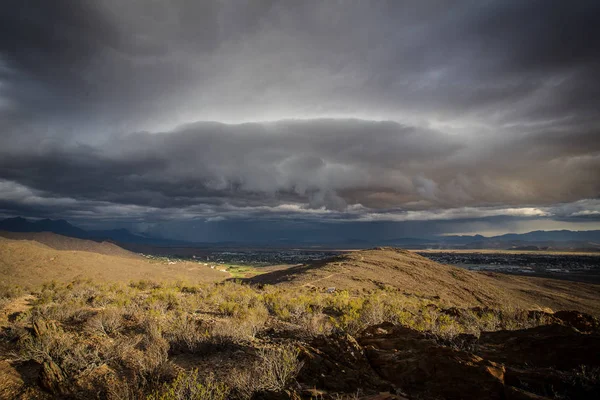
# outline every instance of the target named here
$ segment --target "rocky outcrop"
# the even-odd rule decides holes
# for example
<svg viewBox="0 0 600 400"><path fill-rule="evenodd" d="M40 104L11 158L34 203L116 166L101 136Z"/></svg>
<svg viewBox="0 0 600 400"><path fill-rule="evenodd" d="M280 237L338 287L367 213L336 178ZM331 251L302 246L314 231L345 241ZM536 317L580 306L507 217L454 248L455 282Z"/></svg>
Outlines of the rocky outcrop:
<svg viewBox="0 0 600 400"><path fill-rule="evenodd" d="M476 345L476 352L484 358L514 366L534 366L538 368L552 368L564 371L573 370L582 365L595 365L600 366L600 358L596 355L600 354L600 334L583 334L573 328L556 324L552 324L523 330L487 332L482 333Z"/></svg>
<svg viewBox="0 0 600 400"><path fill-rule="evenodd" d="M41 386L50 392L56 394L66 394L65 385L66 379L64 373L57 364L52 361L47 361L43 363L42 368L40 374L40 382Z"/></svg>
<svg viewBox="0 0 600 400"><path fill-rule="evenodd" d="M504 391L504 376L505 370L502 365L466 352L438 345L435 341L423 334L414 330L390 324L383 324L367 329L358 342L364 347L368 360L377 373L389 382L415 396L452 399L471 398L502 399Z"/></svg>
<svg viewBox="0 0 600 400"><path fill-rule="evenodd" d="M596 318L590 315L576 311L559 311L555 313L552 316L565 325L575 328L581 332L585 333L600 332L600 321Z"/></svg>
<svg viewBox="0 0 600 400"><path fill-rule="evenodd" d="M373 370L359 343L351 335L335 335L327 337L319 337L315 339L308 345L302 345L300 359L305 362L298 380L306 389L316 387L327 391L348 393L358 391L356 389L378 391L389 390L391 386L379 377L377 373Z"/></svg>
<svg viewBox="0 0 600 400"><path fill-rule="evenodd" d="M364 398L383 399L408 398L430 399L504 399L509 400L563 398L600 398L600 382L597 375L600 370L600 334L581 332L593 330L591 320L585 315L565 314L556 317L556 323L535 328L512 331L485 332L478 338L471 335L459 335L455 340L464 344L441 341L431 335L388 323L369 327L356 338L346 335L336 335L318 338L302 348L302 357L305 364L298 379L308 394L309 388L323 398L332 393L366 393ZM577 324L579 329L572 327L567 324Z"/></svg>

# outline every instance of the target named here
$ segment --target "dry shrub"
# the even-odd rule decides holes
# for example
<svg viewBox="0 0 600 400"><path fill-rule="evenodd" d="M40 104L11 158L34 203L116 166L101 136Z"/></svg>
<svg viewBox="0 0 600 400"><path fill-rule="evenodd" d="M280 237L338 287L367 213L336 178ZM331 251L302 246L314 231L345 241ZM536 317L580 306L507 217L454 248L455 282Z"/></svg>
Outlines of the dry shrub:
<svg viewBox="0 0 600 400"><path fill-rule="evenodd" d="M174 376L174 368L168 358L170 344L162 335L159 321L148 318L142 325L142 333L129 336L121 335L114 339L104 341L103 354L104 359L119 369L127 372L130 381L134 383L134 387L144 388Z"/></svg>
<svg viewBox="0 0 600 400"><path fill-rule="evenodd" d="M229 389L225 384L216 382L211 375L205 379L201 380L198 375L198 370L195 369L188 373L183 372L179 374L175 380L169 384L165 384L158 390L147 397L148 400L226 400L229 393Z"/></svg>
<svg viewBox="0 0 600 400"><path fill-rule="evenodd" d="M88 344L80 337L73 333L67 332L53 324L48 324L47 330L38 336L27 334L21 337L18 344L19 348L20 358L23 361L33 360L41 364L47 362L52 362L59 366L68 379L75 379L78 375L97 367L102 364L102 360L99 354L98 349Z"/></svg>
<svg viewBox="0 0 600 400"><path fill-rule="evenodd" d="M156 382L172 375L174 369L168 359L169 344L164 338L153 338L143 335L139 335L134 337L123 338L115 342L109 353L116 362L124 368L134 374L137 379L144 385L152 382Z"/></svg>
<svg viewBox="0 0 600 400"><path fill-rule="evenodd" d="M203 295L203 306L217 310L223 314L229 316L237 316L238 313L243 313L245 310L254 306L260 301L258 293L252 288L246 285L242 285L231 282L223 282L225 283L215 285Z"/></svg>
<svg viewBox="0 0 600 400"><path fill-rule="evenodd" d="M227 381L234 395L234 398L242 400L250 400L256 392L260 390L256 375L256 368L237 368L230 371L227 378Z"/></svg>
<svg viewBox="0 0 600 400"><path fill-rule="evenodd" d="M308 314L319 313L322 311L324 302L323 295L319 293L309 293L304 289L295 289L294 291L276 290L267 292L263 297L263 301L270 314L281 320L294 323L298 323L304 320Z"/></svg>
<svg viewBox="0 0 600 400"><path fill-rule="evenodd" d="M386 320L388 316L386 310L386 305L382 298L377 296L374 296L365 301L360 312L360 322L363 328L372 325L380 324Z"/></svg>
<svg viewBox="0 0 600 400"><path fill-rule="evenodd" d="M0 298L0 310L4 309L11 301L11 299L9 298Z"/></svg>
<svg viewBox="0 0 600 400"><path fill-rule="evenodd" d="M132 288L134 288L140 290L149 290L158 289L162 287L162 284L158 282L150 280L138 280L140 281L132 282L128 285Z"/></svg>
<svg viewBox="0 0 600 400"><path fill-rule="evenodd" d="M107 308L109 309L102 310L88 320L86 324L86 329L89 333L106 336L113 336L119 333L123 329L124 325L123 316L121 311L115 308Z"/></svg>
<svg viewBox="0 0 600 400"><path fill-rule="evenodd" d="M290 386L294 381L303 365L301 361L298 360L299 350L295 347L291 345L286 345L281 347L264 349L258 350L258 359L250 368L238 369L232 370L228 377L228 383L237 397L241 399L251 399L256 392L268 391L281 392Z"/></svg>
<svg viewBox="0 0 600 400"><path fill-rule="evenodd" d="M24 294L24 292L22 288L18 286L14 285L9 285L0 283L0 309L4 308L4 306L8 304L11 300Z"/></svg>
<svg viewBox="0 0 600 400"><path fill-rule="evenodd" d="M240 342L247 341L253 338L257 331L255 326L251 322L232 318L218 321L213 325L210 331L212 338L218 342Z"/></svg>
<svg viewBox="0 0 600 400"><path fill-rule="evenodd" d="M195 352L205 343L209 335L206 328L203 328L198 320L187 314L177 313L168 318L163 334L165 338L170 342L172 349L176 349L180 351Z"/></svg>
<svg viewBox="0 0 600 400"><path fill-rule="evenodd" d="M268 319L268 312L262 303L256 303L253 307L237 312L235 317L230 318L219 321L214 325L211 331L212 335L218 338L226 338L235 341L241 341L250 340L256 337L259 332L263 329Z"/></svg>
<svg viewBox="0 0 600 400"><path fill-rule="evenodd" d="M262 349L258 352L259 358L258 371L260 378L260 386L261 390L281 391L285 389L289 384L293 382L303 365L298 359L299 351L295 346L289 345L278 347L278 348Z"/></svg>
<svg viewBox="0 0 600 400"><path fill-rule="evenodd" d="M66 324L73 323L79 323L85 321L90 316L88 308L81 304L69 302L66 302L62 304L56 304L52 303L40 305L34 308L31 313L33 319L51 320Z"/></svg>
<svg viewBox="0 0 600 400"><path fill-rule="evenodd" d="M328 335L332 333L334 326L332 322L330 317L323 313L313 313L305 315L299 322L299 325L304 332L311 336Z"/></svg>

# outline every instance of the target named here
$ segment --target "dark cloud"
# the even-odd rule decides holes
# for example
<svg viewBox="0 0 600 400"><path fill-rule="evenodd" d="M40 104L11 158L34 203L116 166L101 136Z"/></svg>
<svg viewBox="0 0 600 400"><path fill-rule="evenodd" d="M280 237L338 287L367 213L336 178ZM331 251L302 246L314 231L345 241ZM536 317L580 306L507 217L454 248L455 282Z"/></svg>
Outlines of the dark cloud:
<svg viewBox="0 0 600 400"><path fill-rule="evenodd" d="M286 218L292 214L304 219L361 220L489 217L500 213L526 216L530 209L539 217L594 219L600 188L600 81L595 77L600 69L600 4L595 1L388 1L190 1L9 1L0 6L0 180L3 184L0 212L44 215L65 212L78 219L110 218L138 222L190 218ZM566 211L564 204L577 204L577 211Z"/></svg>
<svg viewBox="0 0 600 400"><path fill-rule="evenodd" d="M1 153L0 172L5 179L61 197L154 207L192 206L198 204L229 204L240 206L295 204L310 208L324 208L341 211L359 205L375 210L396 207L412 210L445 207L534 204L544 205L593 197L600 192L600 161L596 158L581 158L580 146L561 146L561 158L556 158L556 143L547 144L545 137L530 137L525 147L518 136L514 142L506 140L501 144L488 144L495 152L480 154L481 148L471 147L456 137L428 129L411 127L393 122L377 122L358 120L304 120L230 125L214 123L196 123L165 133L135 133L112 138L98 146L53 144Z"/></svg>
<svg viewBox="0 0 600 400"><path fill-rule="evenodd" d="M136 133L115 137L99 146L50 144L38 147L34 153L29 147L3 153L0 168L3 177L35 189L53 193L59 196L163 207L211 202L221 202L275 205L289 201L315 208L322 207L341 209L361 201L377 206L377 201L370 201L368 196L379 191L414 196L414 190L429 187L426 178L416 175L436 158L439 164L463 147L455 138L430 130L411 127L392 122L376 122L356 120L313 120L229 125L214 123L195 123L166 134Z"/></svg>

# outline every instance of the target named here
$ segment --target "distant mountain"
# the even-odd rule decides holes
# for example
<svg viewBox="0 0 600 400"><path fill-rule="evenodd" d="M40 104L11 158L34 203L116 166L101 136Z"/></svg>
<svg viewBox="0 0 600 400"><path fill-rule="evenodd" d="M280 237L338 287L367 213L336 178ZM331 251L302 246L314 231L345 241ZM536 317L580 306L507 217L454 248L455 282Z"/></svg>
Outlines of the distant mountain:
<svg viewBox="0 0 600 400"><path fill-rule="evenodd" d="M564 250L586 250L595 251L600 250L600 230L585 231L556 230L558 231L537 231L521 234L509 234L487 237L480 235L466 235L434 236L426 238L400 238L385 240L382 244L413 249L438 248L443 249L486 249L545 250L549 249Z"/></svg>
<svg viewBox="0 0 600 400"><path fill-rule="evenodd" d="M478 235L461 235L395 238L386 240L373 240L354 238L345 239L317 240L304 239L300 241L285 238L275 241L260 240L260 238L252 238L246 241L229 242L196 243L177 240L166 239L132 233L125 229L101 230L85 230L75 226L64 220L29 220L19 217L0 220L0 231L19 232L52 232L60 235L84 239L89 239L98 241L107 240L127 245L176 246L206 246L249 247L253 246L278 248L285 247L305 246L334 248L367 248L377 246L391 246L412 249L476 249L553 250L600 251L600 230L584 231L559 230L553 231L534 231L522 234L507 234L489 237Z"/></svg>
<svg viewBox="0 0 600 400"><path fill-rule="evenodd" d="M15 232L50 232L65 236L83 239L89 239L98 241L107 240L122 243L142 244L151 245L180 245L189 244L188 242L178 241L135 234L125 229L103 230L93 230L87 231L77 227L62 219L58 220L45 219L41 220L29 220L19 217L0 220L0 231Z"/></svg>
<svg viewBox="0 0 600 400"><path fill-rule="evenodd" d="M4 219L0 221L0 230L12 232L51 232L66 236L83 238L88 236L88 232L72 225L65 220L58 220L44 219L35 221L31 221L21 217Z"/></svg>
<svg viewBox="0 0 600 400"><path fill-rule="evenodd" d="M507 234L494 237L494 239L505 240L537 241L558 241L562 242L571 241L589 241L600 242L600 230L584 231L556 230L558 231L535 231L523 234Z"/></svg>

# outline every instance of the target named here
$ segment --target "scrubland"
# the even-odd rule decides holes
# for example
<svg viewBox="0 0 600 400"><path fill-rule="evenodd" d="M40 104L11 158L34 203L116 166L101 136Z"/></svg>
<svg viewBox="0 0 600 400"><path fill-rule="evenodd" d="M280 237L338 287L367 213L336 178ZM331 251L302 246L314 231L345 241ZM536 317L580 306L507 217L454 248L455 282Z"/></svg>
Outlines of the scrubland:
<svg viewBox="0 0 600 400"><path fill-rule="evenodd" d="M2 334L4 356L17 366L35 365L40 368L40 387L25 383L18 395L35 397L53 393L76 398L146 399L248 399L260 393L294 391L299 388L296 378L302 367L301 344L319 336L338 334L356 335L364 329L385 321L429 334L439 342L459 346L452 341L461 334L479 335L483 331L527 328L550 323L545 314L513 309L464 309L446 308L439 302L406 295L396 289L378 290L358 295L345 291L327 292L309 288L285 289L269 286L259 288L235 282L193 285L180 282L170 284L150 281L104 284L81 280L68 283L48 283L35 292L28 309L10 315ZM5 305L22 293L15 287L1 290Z"/></svg>

